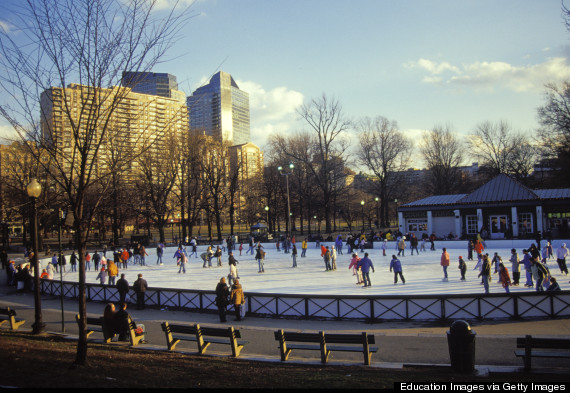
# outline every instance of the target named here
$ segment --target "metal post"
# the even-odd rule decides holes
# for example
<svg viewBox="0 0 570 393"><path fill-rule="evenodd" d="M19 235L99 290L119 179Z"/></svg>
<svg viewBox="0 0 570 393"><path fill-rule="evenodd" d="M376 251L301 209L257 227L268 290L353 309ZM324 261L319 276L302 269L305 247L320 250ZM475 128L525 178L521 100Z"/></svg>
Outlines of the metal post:
<svg viewBox="0 0 570 393"><path fill-rule="evenodd" d="M61 226L62 210L58 208L58 234L59 254L60 288L61 317L62 332L65 332L64 303L64 299L63 276L63 264L62 241L62 230Z"/></svg>
<svg viewBox="0 0 570 393"><path fill-rule="evenodd" d="M33 246L33 252L34 254L32 263L34 267L34 292L35 314L35 321L32 326L33 330L33 334L41 334L45 332L45 325L42 320L41 297L39 262L38 251L39 253L38 229L37 216L36 201L36 197L31 197L32 209Z"/></svg>
<svg viewBox="0 0 570 393"><path fill-rule="evenodd" d="M285 174L286 180L287 195L288 207L288 235L291 240L291 234L292 230L291 225L291 216L290 205L289 186L288 179L289 173Z"/></svg>

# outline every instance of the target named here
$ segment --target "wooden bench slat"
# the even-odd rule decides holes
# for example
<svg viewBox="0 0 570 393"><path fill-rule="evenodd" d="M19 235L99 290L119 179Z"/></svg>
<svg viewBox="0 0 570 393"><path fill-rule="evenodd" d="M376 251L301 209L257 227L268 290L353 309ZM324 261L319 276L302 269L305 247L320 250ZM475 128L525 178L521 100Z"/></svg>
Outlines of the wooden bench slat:
<svg viewBox="0 0 570 393"><path fill-rule="evenodd" d="M204 354L209 344L217 344L230 345L232 350L232 356L238 357L240 352L244 345L248 344L248 341L236 340L242 337L240 331L232 327L224 328L202 327L198 324L192 325L174 325L164 321L161 325L166 337L167 345L170 350L174 350L176 345L180 341L193 341L197 342L198 350L200 354Z"/></svg>
<svg viewBox="0 0 570 393"><path fill-rule="evenodd" d="M565 349L570 349L570 339L546 338L538 338L529 335L517 338L517 348L523 348L514 351L515 355L523 358L524 367L525 371L530 371L531 367L531 362L533 357L546 358L570 358L570 351L561 351Z"/></svg>
<svg viewBox="0 0 570 393"><path fill-rule="evenodd" d="M538 351L532 350L531 352L531 356L534 357L539 357L546 358L550 357L555 358L570 358L570 352L566 352L544 351ZM524 350L515 350L515 353L516 357L524 357L526 354Z"/></svg>
<svg viewBox="0 0 570 393"><path fill-rule="evenodd" d="M9 307L3 307L5 308L0 308L0 313L1 315L5 315L7 317L0 317L0 325L1 325L6 322L10 322L10 326L11 330L16 330L22 325L26 322L26 320L21 318L17 318L15 310L14 310Z"/></svg>

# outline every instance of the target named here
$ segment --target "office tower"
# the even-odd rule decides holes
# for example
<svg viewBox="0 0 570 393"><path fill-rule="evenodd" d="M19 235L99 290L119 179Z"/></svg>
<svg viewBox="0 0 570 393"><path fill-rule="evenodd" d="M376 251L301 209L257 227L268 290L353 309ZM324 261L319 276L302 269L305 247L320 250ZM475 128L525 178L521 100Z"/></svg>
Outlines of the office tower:
<svg viewBox="0 0 570 393"><path fill-rule="evenodd" d="M138 72L123 72L121 82L122 86L131 88L133 92L151 95L155 95L174 99L185 102L186 98L185 94L181 91L179 91L176 76L166 73Z"/></svg>
<svg viewBox="0 0 570 393"><path fill-rule="evenodd" d="M190 128L194 130L203 131L208 135L223 140L229 141L230 145L248 144L250 137L249 95L240 89L230 74L220 71L211 78L208 84L195 90L187 100Z"/></svg>

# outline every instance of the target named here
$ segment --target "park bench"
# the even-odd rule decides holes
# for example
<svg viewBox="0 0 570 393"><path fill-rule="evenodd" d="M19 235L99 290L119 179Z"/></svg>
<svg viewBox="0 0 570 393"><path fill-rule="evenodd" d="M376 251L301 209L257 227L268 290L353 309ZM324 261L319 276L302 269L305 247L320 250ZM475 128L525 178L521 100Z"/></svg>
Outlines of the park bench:
<svg viewBox="0 0 570 393"><path fill-rule="evenodd" d="M364 365L370 365L372 353L378 352L378 347L369 345L375 343L375 339L373 335L365 332L352 334L328 334L322 331L315 333L284 332L282 329L274 332L275 338L279 343L280 352L282 361L286 361L292 349L303 350L318 350L321 354L321 363L327 363L331 351L362 352L364 356Z"/></svg>
<svg viewBox="0 0 570 393"><path fill-rule="evenodd" d="M543 358L570 358L570 339L550 338L536 338L529 335L517 338L517 350L515 350L515 356L523 358L524 366L525 371L530 371L531 367L531 361L532 357Z"/></svg>
<svg viewBox="0 0 570 393"><path fill-rule="evenodd" d="M15 310L14 310L9 307L3 307L5 308L0 308L0 325L4 324L6 322L10 322L11 331L12 330L17 330L20 326L26 322L24 319L16 318L16 314Z"/></svg>
<svg viewBox="0 0 570 393"><path fill-rule="evenodd" d="M247 341L242 341L240 331L232 327L224 328L202 327L198 324L190 325L183 325L171 324L168 322L161 323L162 329L165 333L167 345L169 350L174 350L176 345L181 341L193 341L197 342L198 352L203 355L210 344L220 344L231 345L232 357L238 357L244 345L248 343Z"/></svg>
<svg viewBox="0 0 570 393"><path fill-rule="evenodd" d="M87 317L86 321L87 323L87 331L86 336L88 337L95 332L99 332L103 334L103 339L105 343L110 343L116 334L110 337L106 336L106 331L103 327L104 321L103 317ZM144 337L143 335L136 335L135 331L136 325L129 315L129 333L128 333L130 344L133 346L137 346ZM76 313L76 320L79 327L80 324L80 315Z"/></svg>

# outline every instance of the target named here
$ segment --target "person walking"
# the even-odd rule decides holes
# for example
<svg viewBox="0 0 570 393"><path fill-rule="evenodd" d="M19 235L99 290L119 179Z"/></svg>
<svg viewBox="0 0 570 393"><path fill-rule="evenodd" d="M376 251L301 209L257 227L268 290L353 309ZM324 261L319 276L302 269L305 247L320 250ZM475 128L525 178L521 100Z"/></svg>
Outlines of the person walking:
<svg viewBox="0 0 570 393"><path fill-rule="evenodd" d="M245 302L245 298L242 287L237 278L232 286L231 293L231 300L234 306L236 316L235 321L242 321L242 310L244 306Z"/></svg>
<svg viewBox="0 0 570 393"><path fill-rule="evenodd" d="M442 251L441 259L440 263L443 268L444 276L445 277L441 280L447 283L448 279L447 269L450 263L450 258L449 254L446 250L446 248L443 248Z"/></svg>
<svg viewBox="0 0 570 393"><path fill-rule="evenodd" d="M371 268L374 273L374 267L372 262L369 258L369 254L365 253L363 258L358 262L357 267L361 269L362 271L363 279L364 283L364 287L369 287L371 286L371 282L369 274L369 271Z"/></svg>
<svg viewBox="0 0 570 393"><path fill-rule="evenodd" d="M503 263L499 262L499 282L503 285L501 286L505 289L506 293L510 293L509 286L511 285L511 281L510 276L508 270L504 265Z"/></svg>
<svg viewBox="0 0 570 393"><path fill-rule="evenodd" d="M465 281L465 275L467 268L466 262L463 260L462 256L459 256L459 263L458 268L460 269L461 277L460 279L461 281Z"/></svg>
<svg viewBox="0 0 570 393"><path fill-rule="evenodd" d="M511 255L510 259L511 265L511 272L513 277L513 281L512 285L514 286L518 286L519 285L520 277L520 261L515 248L511 249Z"/></svg>
<svg viewBox="0 0 570 393"><path fill-rule="evenodd" d="M133 289L135 292L137 298L136 303L137 301L137 310L141 310L145 308L145 292L147 291L148 287L147 281L143 278L143 274L139 272L137 280L133 283Z"/></svg>
<svg viewBox="0 0 570 393"><path fill-rule="evenodd" d="M128 293L129 289L129 284L125 277L125 273L122 273L120 278L121 279L117 280L116 287L118 291L120 299L119 300L120 303L126 302L126 297Z"/></svg>
<svg viewBox="0 0 570 393"><path fill-rule="evenodd" d="M490 262L487 256L483 258L481 271L478 276L478 277L482 277L482 282L484 286L484 288L485 294L489 294L489 284L491 273L491 267Z"/></svg>
<svg viewBox="0 0 570 393"><path fill-rule="evenodd" d="M403 285L404 283L405 285L405 279L403 275L401 263L399 259L394 255L392 255L392 259L390 263L390 272L394 271L394 285L396 285L398 281L398 275L399 275Z"/></svg>
<svg viewBox="0 0 570 393"><path fill-rule="evenodd" d="M566 256L567 258L569 254L570 256L570 252L566 247L566 243L563 243L556 251L557 259L557 263L562 274L568 275L568 271L566 261Z"/></svg>
<svg viewBox="0 0 570 393"><path fill-rule="evenodd" d="M229 303L230 291L228 286L224 277L222 277L216 287L215 291L216 295L215 302L218 309L219 317L221 323L227 322L226 315L227 311L227 307Z"/></svg>

